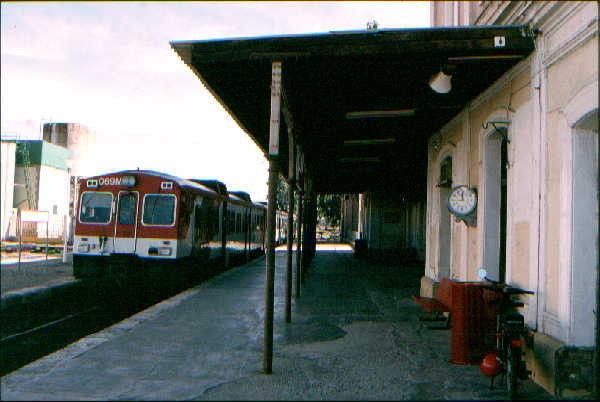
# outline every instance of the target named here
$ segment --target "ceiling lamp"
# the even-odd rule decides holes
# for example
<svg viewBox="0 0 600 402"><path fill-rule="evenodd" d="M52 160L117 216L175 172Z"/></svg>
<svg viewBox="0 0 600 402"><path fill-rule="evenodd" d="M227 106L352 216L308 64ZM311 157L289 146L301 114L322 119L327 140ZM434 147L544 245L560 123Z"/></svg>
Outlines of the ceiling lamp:
<svg viewBox="0 0 600 402"><path fill-rule="evenodd" d="M363 145L375 145L392 144L396 142L396 138L383 138L379 139L364 139L346 140L342 143L346 146Z"/></svg>
<svg viewBox="0 0 600 402"><path fill-rule="evenodd" d="M445 74L443 71L440 71L430 79L429 84L432 90L438 93L442 93L444 94L450 91L452 87L451 82L452 75Z"/></svg>
<svg viewBox="0 0 600 402"><path fill-rule="evenodd" d="M405 117L414 116L415 113L415 109L399 109L395 110L378 110L364 111L346 112L346 118L349 119L371 118L392 117Z"/></svg>
<svg viewBox="0 0 600 402"><path fill-rule="evenodd" d="M523 55L513 54L507 54L503 55L494 55L472 56L465 56L449 57L447 58L448 62L456 62L477 61L498 60L521 59L525 57Z"/></svg>

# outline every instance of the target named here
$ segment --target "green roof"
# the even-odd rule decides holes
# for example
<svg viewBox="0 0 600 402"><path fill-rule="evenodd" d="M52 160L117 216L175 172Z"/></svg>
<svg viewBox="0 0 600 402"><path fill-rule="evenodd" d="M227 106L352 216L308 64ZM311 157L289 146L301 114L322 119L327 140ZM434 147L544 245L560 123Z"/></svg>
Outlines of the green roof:
<svg viewBox="0 0 600 402"><path fill-rule="evenodd" d="M39 140L22 140L17 142L16 156L15 160L17 165L22 166L26 164L26 159L28 156L28 165L42 165L56 168L64 170L68 170L67 160L72 157L72 152L66 148L47 142Z"/></svg>

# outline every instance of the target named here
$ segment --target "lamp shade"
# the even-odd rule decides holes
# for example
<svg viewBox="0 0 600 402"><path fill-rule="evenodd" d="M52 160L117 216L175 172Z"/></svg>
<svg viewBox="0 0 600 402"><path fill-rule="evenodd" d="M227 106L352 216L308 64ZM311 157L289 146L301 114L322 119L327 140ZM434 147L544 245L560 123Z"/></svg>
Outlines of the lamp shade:
<svg viewBox="0 0 600 402"><path fill-rule="evenodd" d="M451 89L451 80L452 76L446 74L442 71L440 71L429 80L429 85L435 92L442 93L448 93Z"/></svg>

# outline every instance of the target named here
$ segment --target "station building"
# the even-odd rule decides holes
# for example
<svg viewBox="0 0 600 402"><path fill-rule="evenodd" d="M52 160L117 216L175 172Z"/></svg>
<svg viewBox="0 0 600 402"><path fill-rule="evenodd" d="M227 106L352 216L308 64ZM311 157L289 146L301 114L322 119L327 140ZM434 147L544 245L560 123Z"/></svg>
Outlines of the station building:
<svg viewBox="0 0 600 402"><path fill-rule="evenodd" d="M565 389L591 387L593 349L598 343L598 60L598 2L472 2L448 1L431 3L431 20L434 26L495 25L527 24L536 31L535 50L472 100L447 124L430 136L427 149L426 257L421 290L422 295L431 295L435 286L444 277L467 281L477 280L477 270L484 266L489 276L534 291L535 295L524 298L526 323L536 331L528 356L534 379L553 393ZM455 218L447 207L448 194L457 185L466 185L477 190L477 206L471 221Z"/></svg>
<svg viewBox="0 0 600 402"><path fill-rule="evenodd" d="M176 53L270 159L270 172L282 171L298 201L302 262L314 252L315 193L344 193L342 237L349 242L367 247L369 257L384 254L415 255L423 261L420 295L431 297L442 278L479 282L478 272L484 267L488 277L536 292L523 298L525 322L532 331L526 355L533 379L557 397L590 392L598 374L598 296L598 2L447 1L430 3L432 27L420 29L378 29L239 39L198 40L171 42Z"/></svg>
<svg viewBox="0 0 600 402"><path fill-rule="evenodd" d="M554 395L567 396L569 389L592 390L594 349L598 342L599 275L598 270L598 6L595 2L431 1L431 20L434 27L498 26L527 25L535 32L535 50L466 104L448 123L428 135L426 202L403 202L372 191L344 198L343 227L346 242L361 238L367 241L370 253L394 252L401 256L413 247L423 257L424 273L421 282L421 296L432 297L441 280L478 281L478 270L483 267L491 278L534 291L536 295L523 298L526 324L535 331L526 357L534 379ZM468 186L476 195L476 207L471 214L464 216L451 214L447 199L457 186ZM452 72L478 61L477 57L455 57L440 68L446 72L448 91L452 92Z"/></svg>

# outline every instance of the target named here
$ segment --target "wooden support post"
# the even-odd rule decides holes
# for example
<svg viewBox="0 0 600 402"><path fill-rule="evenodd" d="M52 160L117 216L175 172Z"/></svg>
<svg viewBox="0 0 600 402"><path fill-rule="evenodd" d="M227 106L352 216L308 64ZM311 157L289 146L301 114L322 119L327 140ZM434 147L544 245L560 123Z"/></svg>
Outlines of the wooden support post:
<svg viewBox="0 0 600 402"><path fill-rule="evenodd" d="M301 275L300 277L301 283L304 283L307 271L307 265L310 258L309 254L310 250L310 243L309 239L311 212L311 195L309 186L306 186L306 191L304 195L303 204L303 228L302 233L303 237L302 242L303 246L302 251L302 259Z"/></svg>
<svg viewBox="0 0 600 402"><path fill-rule="evenodd" d="M286 288L285 291L286 300L285 319L287 323L291 323L292 285L292 263L294 235L293 231L294 215L294 198L295 176L295 166L294 143L292 131L290 128L288 132L289 156L288 161L288 175L289 179L288 188L288 199L287 244Z"/></svg>
<svg viewBox="0 0 600 402"><path fill-rule="evenodd" d="M301 280L304 281L309 272L309 267L313 257L314 257L316 248L316 195L312 188L312 183L307 179L306 192L304 198L304 205L303 218L304 224L302 245L303 243L302 256L302 265L301 272L302 270Z"/></svg>
<svg viewBox="0 0 600 402"><path fill-rule="evenodd" d="M272 374L273 338L274 304L274 287L275 265L275 216L276 208L275 203L276 195L277 169L275 161L271 158L269 164L268 195L266 238L266 275L265 298L264 348L263 357L263 372L266 374Z"/></svg>
<svg viewBox="0 0 600 402"><path fill-rule="evenodd" d="M300 191L298 194L298 208L297 231L296 240L297 244L296 251L296 280L295 284L296 290L296 298L301 298L301 286L302 264L302 248L303 250L302 238L303 212L303 193Z"/></svg>
<svg viewBox="0 0 600 402"><path fill-rule="evenodd" d="M266 275L265 298L265 312L263 354L263 372L266 374L272 374L273 342L274 291L275 263L275 227L276 205L276 185L278 172L275 158L279 153L279 126L281 94L281 62L275 61L272 64L271 103L269 157L268 196L266 238Z"/></svg>

